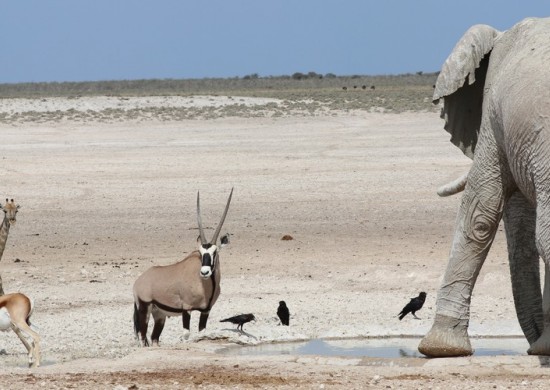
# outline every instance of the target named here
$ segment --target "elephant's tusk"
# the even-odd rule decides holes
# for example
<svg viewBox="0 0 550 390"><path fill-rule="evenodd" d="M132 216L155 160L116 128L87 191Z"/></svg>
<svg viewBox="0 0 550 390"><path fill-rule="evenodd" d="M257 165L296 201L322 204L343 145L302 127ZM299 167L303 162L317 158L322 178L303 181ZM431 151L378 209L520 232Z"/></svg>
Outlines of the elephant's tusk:
<svg viewBox="0 0 550 390"><path fill-rule="evenodd" d="M442 197L454 195L464 190L466 185L469 171L457 179L440 187L437 191L437 194Z"/></svg>

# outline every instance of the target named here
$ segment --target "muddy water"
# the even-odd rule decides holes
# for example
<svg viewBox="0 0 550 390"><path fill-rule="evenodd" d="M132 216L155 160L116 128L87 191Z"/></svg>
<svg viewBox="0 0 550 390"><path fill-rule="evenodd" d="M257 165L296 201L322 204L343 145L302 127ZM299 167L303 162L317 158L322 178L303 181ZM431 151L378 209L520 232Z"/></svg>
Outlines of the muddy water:
<svg viewBox="0 0 550 390"><path fill-rule="evenodd" d="M357 357L392 358L423 357L418 351L419 338L374 338L372 339L356 339L334 340L315 339L304 342L275 343L252 346L226 348L220 352L224 354L247 355L309 355ZM474 356L524 355L525 355L529 345L524 338L480 338L471 340L473 348L475 349Z"/></svg>

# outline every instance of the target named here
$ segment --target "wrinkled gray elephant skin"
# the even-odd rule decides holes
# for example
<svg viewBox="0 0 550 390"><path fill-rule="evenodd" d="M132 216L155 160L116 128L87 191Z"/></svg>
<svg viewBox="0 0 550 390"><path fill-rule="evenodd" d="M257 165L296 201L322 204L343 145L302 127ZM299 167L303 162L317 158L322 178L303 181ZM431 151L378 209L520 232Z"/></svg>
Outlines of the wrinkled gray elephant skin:
<svg viewBox="0 0 550 390"><path fill-rule="evenodd" d="M514 300L519 323L530 345L529 354L550 355L550 289L548 266L550 259L550 18L540 19L528 18L504 32L500 32L487 25L476 25L469 29L457 44L443 66L434 90L434 103L443 98L442 117L445 121L445 128L451 135L451 141L473 160L472 166L465 180L458 180L440 193L447 195L464 189L455 227L455 232L448 265L438 294L434 324L419 346L419 352L431 357L471 355L472 350L468 334L471 295L478 275L493 241L501 219L505 225ZM539 270L539 256L546 264L546 283L542 294Z"/></svg>

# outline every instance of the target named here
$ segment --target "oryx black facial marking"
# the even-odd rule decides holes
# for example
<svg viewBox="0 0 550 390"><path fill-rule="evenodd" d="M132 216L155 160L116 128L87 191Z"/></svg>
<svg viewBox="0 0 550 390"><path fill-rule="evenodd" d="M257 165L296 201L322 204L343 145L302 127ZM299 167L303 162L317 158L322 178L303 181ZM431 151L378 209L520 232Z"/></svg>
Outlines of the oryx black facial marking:
<svg viewBox="0 0 550 390"><path fill-rule="evenodd" d="M216 264L218 255L218 250L217 246L209 243L209 244L199 246L199 252L201 256L201 265L200 276L205 279L209 278L213 273L215 269Z"/></svg>

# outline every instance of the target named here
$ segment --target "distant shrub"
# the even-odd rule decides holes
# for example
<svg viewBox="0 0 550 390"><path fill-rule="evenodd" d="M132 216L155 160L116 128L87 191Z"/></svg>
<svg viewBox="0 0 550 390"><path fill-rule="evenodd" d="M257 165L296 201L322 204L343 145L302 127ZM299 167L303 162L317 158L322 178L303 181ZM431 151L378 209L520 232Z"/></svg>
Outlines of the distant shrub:
<svg viewBox="0 0 550 390"><path fill-rule="evenodd" d="M292 79L297 80L316 79L323 79L323 75L312 71L311 71L306 74L299 72L297 72L292 75Z"/></svg>
<svg viewBox="0 0 550 390"><path fill-rule="evenodd" d="M425 72L421 75L414 73L401 75L353 76L339 76L332 73L324 74L322 80L318 79L321 75L315 72L304 73L297 72L291 75L271 76L260 76L256 73L230 78L178 79L157 79L113 80L85 82L17 83L0 83L0 98L19 97L45 97L62 96L75 99L82 96L153 96L170 95L191 96L195 94L209 95L222 94L237 96L248 94L247 96L285 97L294 99L302 94L305 87L308 98L315 94L324 96L335 90L342 90L345 85L348 90L367 89L376 90L378 94L358 94L349 98L364 99L357 107L364 107L372 104L369 99L377 98L383 95L402 93L404 87L429 88L421 98L422 102L426 95L430 98L438 73ZM182 113L183 117L189 117L188 112ZM345 107L350 107L351 102L347 102ZM295 80L302 80L298 84Z"/></svg>
<svg viewBox="0 0 550 390"><path fill-rule="evenodd" d="M252 73L254 74L246 75L242 78L245 80L247 80L258 79L259 77L258 73Z"/></svg>

